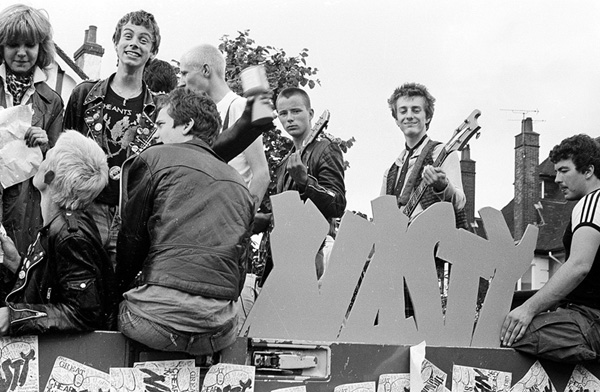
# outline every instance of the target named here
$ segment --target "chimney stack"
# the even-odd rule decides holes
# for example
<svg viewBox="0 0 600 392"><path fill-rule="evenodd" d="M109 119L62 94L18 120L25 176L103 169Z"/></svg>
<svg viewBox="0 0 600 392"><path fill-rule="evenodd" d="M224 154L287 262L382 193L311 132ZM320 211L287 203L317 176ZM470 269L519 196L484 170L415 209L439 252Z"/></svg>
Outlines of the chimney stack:
<svg viewBox="0 0 600 392"><path fill-rule="evenodd" d="M470 158L470 147L468 144L461 152L461 159L460 163L462 178L462 182L463 188L466 198L465 211L468 224L475 222L475 194L476 162Z"/></svg>
<svg viewBox="0 0 600 392"><path fill-rule="evenodd" d="M533 132L532 119L529 117L522 120L521 133L515 136L515 153L514 220L514 240L520 240L528 224L535 224L538 220L538 216L534 204L541 200L540 191L539 168L539 134Z"/></svg>
<svg viewBox="0 0 600 392"><path fill-rule="evenodd" d="M75 63L92 79L100 79L101 61L105 49L100 45L96 43L97 28L96 26L90 25L88 30L85 30L84 41L83 45L75 52L74 57Z"/></svg>

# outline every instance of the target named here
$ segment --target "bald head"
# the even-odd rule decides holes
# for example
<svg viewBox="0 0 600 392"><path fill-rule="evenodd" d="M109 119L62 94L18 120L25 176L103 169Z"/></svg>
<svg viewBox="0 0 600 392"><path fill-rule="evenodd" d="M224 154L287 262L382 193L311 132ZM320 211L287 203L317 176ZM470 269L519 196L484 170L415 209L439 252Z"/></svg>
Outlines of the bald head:
<svg viewBox="0 0 600 392"><path fill-rule="evenodd" d="M191 49L182 56L181 63L186 65L191 69L196 70L200 70L204 65L208 65L213 73L223 80L225 76L225 58L218 48L209 44L202 44Z"/></svg>

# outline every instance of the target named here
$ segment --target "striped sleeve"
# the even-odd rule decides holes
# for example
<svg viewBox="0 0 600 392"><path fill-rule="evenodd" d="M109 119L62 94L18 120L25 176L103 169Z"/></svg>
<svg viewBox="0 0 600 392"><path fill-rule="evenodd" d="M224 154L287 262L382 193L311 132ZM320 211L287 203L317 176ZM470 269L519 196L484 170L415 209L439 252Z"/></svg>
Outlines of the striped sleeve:
<svg viewBox="0 0 600 392"><path fill-rule="evenodd" d="M599 204L600 196L600 189L590 193L580 200L573 209L571 217L574 233L579 227L586 226L592 227L599 231L600 231L600 208Z"/></svg>

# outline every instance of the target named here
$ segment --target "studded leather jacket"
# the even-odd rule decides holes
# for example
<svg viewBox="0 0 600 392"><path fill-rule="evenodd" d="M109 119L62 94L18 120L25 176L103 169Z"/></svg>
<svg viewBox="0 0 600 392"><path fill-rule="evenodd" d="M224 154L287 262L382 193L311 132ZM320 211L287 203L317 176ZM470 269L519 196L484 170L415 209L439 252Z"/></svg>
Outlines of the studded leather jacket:
<svg viewBox="0 0 600 392"><path fill-rule="evenodd" d="M35 242L31 245L16 274L14 286L6 298L10 318L9 335L39 334L51 331L61 331L72 332L114 328L117 301L114 292L114 274L109 259L102 247L99 233L90 215L83 211L67 211L63 210L41 229Z"/></svg>
<svg viewBox="0 0 600 392"><path fill-rule="evenodd" d="M93 138L107 154L108 152L108 142L103 123L103 105L109 84L115 74L104 80L85 81L76 86L72 92L65 110L64 121L64 130L74 129L85 135ZM144 83L144 101L142 113L140 117L140 131L152 129L153 125L152 117L153 118L155 109L154 96Z"/></svg>

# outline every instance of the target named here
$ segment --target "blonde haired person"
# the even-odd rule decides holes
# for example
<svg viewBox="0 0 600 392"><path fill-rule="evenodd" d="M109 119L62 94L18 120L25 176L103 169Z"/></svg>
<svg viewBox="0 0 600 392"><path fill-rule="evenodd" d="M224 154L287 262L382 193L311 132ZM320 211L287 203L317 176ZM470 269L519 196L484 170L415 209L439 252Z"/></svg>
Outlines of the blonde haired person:
<svg viewBox="0 0 600 392"><path fill-rule="evenodd" d="M41 11L22 4L16 4L5 8L0 14L0 107L6 108L31 104L34 112L31 126L25 134L25 140L28 146L41 148L43 152L52 147L62 130L63 114L63 103L59 95L46 84L48 76L44 71L53 63L55 52L52 36L52 28L47 16ZM40 195L29 179L5 189L1 189L3 208L0 212L1 221L20 253L24 254L42 224L40 209Z"/></svg>
<svg viewBox="0 0 600 392"><path fill-rule="evenodd" d="M75 131L67 131L58 140L54 148L49 150L32 182L41 193L41 208L44 225L31 245L26 256L21 258L13 243L8 237L0 235L5 260L0 269L2 288L12 287L6 298L6 307L0 307L0 335L12 335L35 334L58 331L72 332L99 329L110 329L114 327L116 300L114 293L114 274L109 259L101 244L99 232L91 216L85 209L104 188L108 180L108 167L105 154L96 143Z"/></svg>

